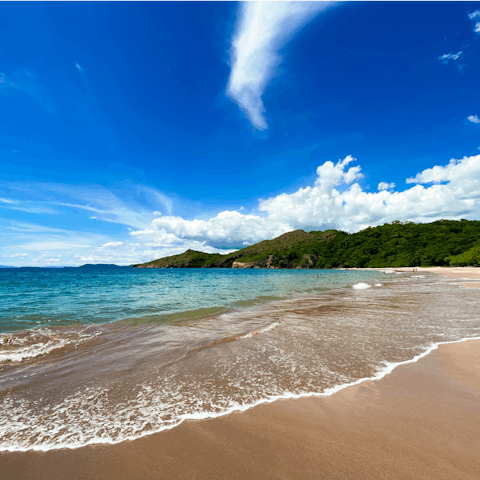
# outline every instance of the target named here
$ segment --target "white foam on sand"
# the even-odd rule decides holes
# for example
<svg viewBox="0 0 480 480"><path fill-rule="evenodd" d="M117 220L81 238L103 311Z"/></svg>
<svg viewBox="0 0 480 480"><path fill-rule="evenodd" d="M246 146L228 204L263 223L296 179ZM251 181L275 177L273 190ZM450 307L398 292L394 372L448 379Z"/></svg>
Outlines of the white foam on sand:
<svg viewBox="0 0 480 480"><path fill-rule="evenodd" d="M458 343L473 340L480 340L480 337L471 337L459 340L435 343L426 348L423 352L409 360L393 363L385 361L383 362L384 367L380 369L371 377L365 377L352 382L342 384L326 389L322 392L306 392L300 393L286 392L282 394L269 396L248 404L241 404L237 402L230 402L230 405L221 411L213 412L195 412L179 415L174 423L150 430L124 436L116 439L99 437L94 437L82 442L77 442L71 443L59 441L53 444L24 446L16 445L0 445L0 451L46 451L63 448L74 449L93 444L117 444L126 441L130 441L156 433L174 428L181 424L186 420L200 420L221 417L237 411L242 412L261 404L270 403L282 399L296 399L306 397L321 397L330 396L346 388L360 384L366 381L379 380L393 372L396 367L407 364L414 363L426 356L441 345L446 344Z"/></svg>
<svg viewBox="0 0 480 480"><path fill-rule="evenodd" d="M378 283L373 286L378 287L380 287L384 285L380 283L379 283Z"/></svg>
<svg viewBox="0 0 480 480"><path fill-rule="evenodd" d="M72 330L58 331L47 328L42 328L18 333L17 332L0 334L0 363L7 362L17 362L45 355L55 350L60 349L72 344L77 345L100 334L99 332L91 334L87 333L88 328L84 330Z"/></svg>
<svg viewBox="0 0 480 480"><path fill-rule="evenodd" d="M258 334L265 333L272 330L278 326L280 322L275 322L263 328L250 332L247 334L240 337L238 338L241 339L250 338Z"/></svg>
<svg viewBox="0 0 480 480"><path fill-rule="evenodd" d="M359 283L352 286L353 289L363 290L364 289L368 289L372 287L373 286L365 283Z"/></svg>

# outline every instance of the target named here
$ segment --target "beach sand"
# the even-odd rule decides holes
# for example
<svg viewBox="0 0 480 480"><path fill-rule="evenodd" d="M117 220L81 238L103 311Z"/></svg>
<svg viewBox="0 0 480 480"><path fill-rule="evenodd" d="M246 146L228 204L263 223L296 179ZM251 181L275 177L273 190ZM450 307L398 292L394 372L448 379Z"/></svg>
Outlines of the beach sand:
<svg viewBox="0 0 480 480"><path fill-rule="evenodd" d="M72 450L65 449L46 452L0 453L0 476L2 480L19 479L308 479L480 479L480 339L441 346L417 362L399 366L392 373L377 381L369 381L347 388L328 397L312 397L295 400L282 400L258 406L242 413L235 413L216 419L187 422L173 429L136 440L115 445L95 445Z"/></svg>
<svg viewBox="0 0 480 480"><path fill-rule="evenodd" d="M417 272L418 273L422 272L426 272L435 273L450 278L461 279L465 279L480 280L480 267L448 267L450 268L442 267L415 267ZM469 288L480 288L480 283L474 283L459 283L463 286ZM397 271L412 272L413 268L411 266L406 268L396 268L393 270Z"/></svg>
<svg viewBox="0 0 480 480"><path fill-rule="evenodd" d="M415 267L417 273L426 272L438 274L450 278L463 279L467 279L480 280L480 267ZM414 268L410 267L406 267L404 268L394 268L393 270L401 272L412 272Z"/></svg>

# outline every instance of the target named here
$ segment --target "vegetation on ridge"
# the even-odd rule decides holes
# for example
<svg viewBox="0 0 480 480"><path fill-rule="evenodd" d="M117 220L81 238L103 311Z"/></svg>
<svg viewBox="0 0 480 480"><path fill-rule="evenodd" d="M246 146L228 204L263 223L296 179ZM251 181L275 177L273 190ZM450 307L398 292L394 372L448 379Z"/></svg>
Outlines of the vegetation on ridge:
<svg viewBox="0 0 480 480"><path fill-rule="evenodd" d="M378 227L371 227L353 234L335 230L305 232L301 230L286 233L272 240L266 240L227 255L205 253L189 250L182 254L163 258L134 266L138 268L231 268L235 262L239 262L241 267L254 268L281 268L394 267L423 266L480 265L480 221L466 221L440 220L429 224L402 223L398 221Z"/></svg>

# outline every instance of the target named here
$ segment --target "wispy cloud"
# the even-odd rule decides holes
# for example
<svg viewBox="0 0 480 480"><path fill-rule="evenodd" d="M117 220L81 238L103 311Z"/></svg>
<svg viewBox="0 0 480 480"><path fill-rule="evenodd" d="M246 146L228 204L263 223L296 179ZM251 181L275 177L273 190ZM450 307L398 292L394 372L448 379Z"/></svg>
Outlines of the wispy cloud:
<svg viewBox="0 0 480 480"><path fill-rule="evenodd" d="M444 54L438 57L438 60L443 64L447 64L451 61L453 62L459 60L464 52L460 51L456 53L454 53Z"/></svg>
<svg viewBox="0 0 480 480"><path fill-rule="evenodd" d="M32 205L34 206L29 206L26 204L22 206L14 205L16 206L8 205L0 205L1 208L6 208L6 209L19 211L27 213L38 214L46 214L50 215L59 213L57 211L51 208Z"/></svg>
<svg viewBox="0 0 480 480"><path fill-rule="evenodd" d="M477 10L473 12L468 14L468 17L473 21L474 25L474 33L479 34L480 36L480 10Z"/></svg>
<svg viewBox="0 0 480 480"><path fill-rule="evenodd" d="M0 181L0 187L6 193L0 204L4 208L38 213L46 211L56 213L55 218L49 216L39 217L46 225L41 225L22 220L29 217L18 215L16 221L1 217L2 233L0 237L0 251L4 254L15 255L19 252L27 252L28 256L11 257L14 265L47 265L53 257L62 254L62 265L77 265L85 263L106 263L127 264L138 263L162 256L179 253L186 247L214 252L219 250L209 246L203 241L181 239L173 235L164 237L159 241L148 238L141 242L132 240L125 228L115 229L109 227L105 228L106 234L98 234L99 222L109 222L127 227L129 231L147 228L153 219L161 216L159 209L166 213L173 214L173 201L161 192L151 187L129 183L117 184L114 191L98 185L79 186L39 182L10 182ZM89 222L95 222L95 231L84 227ZM58 227L60 221L62 225L69 225L70 231Z"/></svg>
<svg viewBox="0 0 480 480"><path fill-rule="evenodd" d="M36 224L27 223L21 222L13 222L11 227L5 227L10 230L28 233L62 233L60 234L67 233L74 233L68 230L49 227L44 226Z"/></svg>
<svg viewBox="0 0 480 480"><path fill-rule="evenodd" d="M0 199L0 207L29 213L46 214L63 214L73 210L83 211L93 213L90 218L137 228L145 228L153 218L161 213L156 209L160 208L168 214L172 214L173 208L173 202L169 197L154 188L137 184L126 184L116 194L108 189L100 185L76 186L53 183L35 182L0 182L0 185L18 193L17 197L24 198L28 196L29 200L5 199Z"/></svg>
<svg viewBox="0 0 480 480"><path fill-rule="evenodd" d="M453 52L446 54L444 54L438 57L438 59L442 64L447 65L452 62L457 67L459 72L461 72L466 65L465 63L461 63L460 61L463 57L463 51L458 51L460 52L454 53Z"/></svg>
<svg viewBox="0 0 480 480"><path fill-rule="evenodd" d="M16 200L8 199L4 198L0 198L0 202L5 203L11 205L12 205L20 203Z"/></svg>
<svg viewBox="0 0 480 480"><path fill-rule="evenodd" d="M467 117L467 120L472 123L479 124L480 122L480 118L476 115L471 115Z"/></svg>
<svg viewBox="0 0 480 480"><path fill-rule="evenodd" d="M21 69L9 74L0 72L0 93L11 96L20 92L31 96L38 104L42 108L50 114L55 114L55 110L52 101L42 85L36 78L36 74L29 70L25 69Z"/></svg>
<svg viewBox="0 0 480 480"><path fill-rule="evenodd" d="M268 127L266 119L262 96L269 82L275 74L282 60L280 50L296 32L318 14L334 4L333 2L311 2L288 1L284 2L242 2L239 8L239 14L236 31L232 39L231 56L231 71L227 87L227 95L236 102L254 127L260 130L264 130Z"/></svg>

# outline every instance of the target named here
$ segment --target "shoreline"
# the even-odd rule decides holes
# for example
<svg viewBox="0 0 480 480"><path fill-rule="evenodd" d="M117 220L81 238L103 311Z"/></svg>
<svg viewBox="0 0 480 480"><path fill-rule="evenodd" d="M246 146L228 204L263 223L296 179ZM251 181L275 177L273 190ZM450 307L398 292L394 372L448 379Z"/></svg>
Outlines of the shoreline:
<svg viewBox="0 0 480 480"><path fill-rule="evenodd" d="M241 414L258 407L272 404L278 401L293 401L311 398L327 398L339 393L347 389L355 387L367 382L376 382L391 374L399 367L405 366L416 363L441 347L445 345L457 344L471 341L480 343L480 336L442 342L434 343L423 352L409 360L393 363L385 362L385 368L377 372L374 376L361 378L353 382L338 385L327 389L321 393L311 392L300 394L284 394L273 397L262 399L255 403L236 407L217 413L206 413L203 415L186 415L178 424L166 427L160 430L143 434L137 437L125 438L119 441L94 441L79 445L65 445L48 448L35 447L26 449L3 450L0 444L0 467L1 465L1 455L5 454L39 452L44 453L60 450L70 450L74 451L80 449L99 446L115 446L120 445L126 442L133 442L170 431L190 422L208 421L217 419L234 414Z"/></svg>
<svg viewBox="0 0 480 480"><path fill-rule="evenodd" d="M416 362L400 365L382 379L366 381L326 397L308 397L278 401L214 419L198 421L190 420L175 428L135 440L112 445L98 445L41 452L0 453L0 466L7 479L20 478L50 479L63 478L166 478L173 479L206 478L476 478L480 473L480 459L477 454L480 444L480 339L443 344Z"/></svg>
<svg viewBox="0 0 480 480"><path fill-rule="evenodd" d="M267 399L251 406L205 419L186 419L178 426L131 440L127 440L114 444L96 444L74 448L65 448L46 451L0 452L0 468L7 474L7 478L64 478L71 476L74 468L78 478L248 478L245 472L245 476L235 476L235 472L245 466L249 478L311 478L307 476L290 476L270 465L269 470L257 464L255 472L250 470L248 457L241 465L231 459L219 471L220 465L215 453L216 449L222 450L222 441L226 435L219 435L218 429L227 431L228 442L232 447L232 454L237 450L256 443L259 438L268 438L274 443L279 440L279 432L270 439L268 431L278 431L278 421L269 421L278 414L288 425L284 433L311 448L312 435L318 441L327 442L335 454L340 454L328 438L317 439L314 431L296 426L298 415L316 418L326 405L343 415L340 407L347 407L352 415L358 414L356 402L350 403L352 398L361 395L365 408L373 408L379 396L384 394L386 384L390 390L405 389L405 381L398 383L400 378L408 377L407 384L426 368L430 374L423 378L428 380L427 385L418 384L419 392L411 392L409 397L432 395L432 391L442 390L442 395L437 398L435 407L446 412L445 417L449 416L449 407L454 414L459 408L458 402L445 402L444 396L454 396L457 389L470 382L475 408L469 413L477 419L476 435L480 438L480 337L437 343L413 359L388 365L374 376L333 388L320 394L308 394ZM438 359L449 355L455 357L449 368L456 371L456 388L442 389L449 381L444 372L439 371ZM294 467L303 471L306 466L324 469L330 462L326 456L322 461L292 460L292 464L284 465L287 470ZM210 456L211 462L198 462L193 470L182 463L181 458L187 459L189 454L198 459L197 446L199 440L205 455ZM269 464L272 452L268 442L262 444L260 450L249 454L263 458L261 464ZM287 438L279 447L287 457L292 449L301 457L303 453ZM138 463L138 455L142 464L137 473L130 470L128 476L117 465L128 463L125 468ZM320 429L327 428L329 419L323 415L315 425ZM155 470L166 467L170 470L166 477L154 475ZM103 466L104 477L92 462L95 457ZM331 470L328 475L313 478L343 478ZM337 438L337 447L349 442L347 438ZM257 423L247 432L243 431L254 419ZM170 445L172 437L178 448L173 452ZM63 473L56 477L55 470L59 464ZM239 434L248 438L246 443L239 441ZM480 474L480 466L474 463L474 472ZM465 279L467 272L462 270L460 278ZM258 422L267 429L267 433L258 427ZM172 465L172 458L178 458L178 464ZM394 478L419 478L409 475ZM413 402L413 412L420 407ZM423 478L448 478L440 476L433 476ZM356 474L353 478L368 478ZM462 362L469 365L458 368ZM231 472L224 477L222 472L227 471ZM187 440L197 438L193 444ZM472 476L459 477L454 478L476 478ZM402 420L409 421L409 414Z"/></svg>

